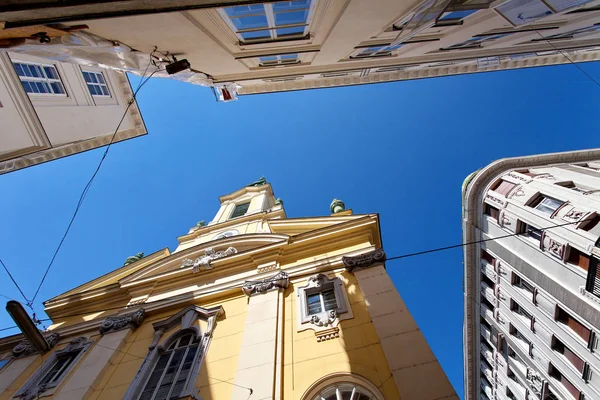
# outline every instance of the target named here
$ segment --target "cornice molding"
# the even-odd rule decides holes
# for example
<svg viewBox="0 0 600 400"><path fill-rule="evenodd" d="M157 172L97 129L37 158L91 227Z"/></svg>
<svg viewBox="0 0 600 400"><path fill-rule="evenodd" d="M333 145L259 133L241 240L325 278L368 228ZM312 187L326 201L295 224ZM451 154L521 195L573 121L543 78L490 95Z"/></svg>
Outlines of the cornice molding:
<svg viewBox="0 0 600 400"><path fill-rule="evenodd" d="M122 330L128 328L135 328L139 327L142 323L144 319L145 315L145 310L141 308L131 313L120 315L116 315L110 316L103 320L101 324L99 330L100 334L104 335L111 332Z"/></svg>

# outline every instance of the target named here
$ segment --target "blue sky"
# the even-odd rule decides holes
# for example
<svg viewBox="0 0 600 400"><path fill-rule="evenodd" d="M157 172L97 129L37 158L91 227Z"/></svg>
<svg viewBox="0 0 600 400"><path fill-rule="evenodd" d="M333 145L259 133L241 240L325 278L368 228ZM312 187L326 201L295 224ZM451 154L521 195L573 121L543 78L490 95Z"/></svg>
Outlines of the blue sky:
<svg viewBox="0 0 600 400"><path fill-rule="evenodd" d="M329 203L336 196L357 213L380 213L384 246L389 257L461 242L461 185L466 175L498 158L597 147L599 88L572 65L559 66L350 87L242 97L237 103L217 104L208 89L162 79L151 79L138 96L149 135L113 146L35 303L40 315L43 301L122 265L126 257L141 251L148 254L165 247L176 248L176 239L201 219L211 220L218 208L218 198L264 175L284 202L288 217L329 215ZM101 149L0 176L2 223L0 231L0 255L28 296L32 295L64 231L81 192L103 154ZM387 270L461 398L463 393L462 340L463 295L462 290L462 250L458 249L389 262ZM21 300L4 272L0 271L0 294ZM580 65L593 77L600 78L600 62ZM0 328L15 325L1 307ZM0 335L17 333L13 329Z"/></svg>

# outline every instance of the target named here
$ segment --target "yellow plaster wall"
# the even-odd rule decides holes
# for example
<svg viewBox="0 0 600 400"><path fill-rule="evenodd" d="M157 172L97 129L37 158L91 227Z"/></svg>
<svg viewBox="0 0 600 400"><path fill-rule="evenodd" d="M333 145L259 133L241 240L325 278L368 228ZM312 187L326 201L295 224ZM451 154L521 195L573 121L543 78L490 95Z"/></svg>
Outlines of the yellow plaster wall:
<svg viewBox="0 0 600 400"><path fill-rule="evenodd" d="M337 275L343 279L354 317L353 319L340 321L340 337L318 343L313 329L297 332L297 314L295 288L306 284L306 282L297 282L285 291L284 326L284 349L283 398L287 400L299 400L311 385L326 375L342 372L348 372L360 375L370 381L381 390L386 400L400 399L398 392L371 319L354 275L345 272Z"/></svg>
<svg viewBox="0 0 600 400"><path fill-rule="evenodd" d="M237 365L237 357L241 344L243 329L246 315L247 299L244 295L233 298L223 299L213 302L199 305L205 307L220 305L224 308L226 313L225 317L217 322L205 361L201 368L197 383L200 396L205 400L216 399L229 399L231 395L232 385L227 382L233 382ZM99 388L90 399L95 400L110 400L122 398L138 370L148 351L148 347L152 342L154 331L152 323L163 320L173 315L174 310L163 315L153 317L148 319L127 339L127 343L114 366L109 369ZM180 328L176 327L164 334L161 341L165 340ZM202 323L200 327L204 328L206 324Z"/></svg>

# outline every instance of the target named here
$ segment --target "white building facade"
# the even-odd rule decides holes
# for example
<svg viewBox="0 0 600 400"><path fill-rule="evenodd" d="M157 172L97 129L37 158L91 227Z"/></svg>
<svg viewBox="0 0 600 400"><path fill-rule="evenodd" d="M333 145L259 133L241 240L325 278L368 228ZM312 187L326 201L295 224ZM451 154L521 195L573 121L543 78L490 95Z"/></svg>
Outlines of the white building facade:
<svg viewBox="0 0 600 400"><path fill-rule="evenodd" d="M463 227L464 243L472 243L464 247L465 324L464 329L465 398L487 400L499 399L540 400L565 399L587 400L600 398L600 275L598 271L600 224L600 150L583 151L499 160L467 178L463 187Z"/></svg>
<svg viewBox="0 0 600 400"><path fill-rule="evenodd" d="M124 72L47 60L23 54L0 52L0 170L0 175L5 173L106 145L112 140L118 122L126 111L126 116L114 138L114 142L120 141L146 134L147 131L136 102L126 109L134 93Z"/></svg>

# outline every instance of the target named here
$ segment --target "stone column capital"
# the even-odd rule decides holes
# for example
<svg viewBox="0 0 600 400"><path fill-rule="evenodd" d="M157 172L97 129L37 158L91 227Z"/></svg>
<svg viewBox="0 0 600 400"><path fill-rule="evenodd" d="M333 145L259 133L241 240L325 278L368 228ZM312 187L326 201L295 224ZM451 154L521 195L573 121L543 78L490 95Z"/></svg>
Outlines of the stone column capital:
<svg viewBox="0 0 600 400"><path fill-rule="evenodd" d="M12 354L14 358L20 358L28 356L33 354L37 354L38 352L33 345L29 340L25 339L17 344L12 350ZM56 332L44 335L44 337L48 344L51 350L58 342L60 335Z"/></svg>
<svg viewBox="0 0 600 400"><path fill-rule="evenodd" d="M264 293L272 289L277 288L286 289L289 284L289 277L287 273L282 271L271 277L256 281L246 281L242 288L243 293L249 297L257 293Z"/></svg>
<svg viewBox="0 0 600 400"><path fill-rule="evenodd" d="M383 263L386 259L386 255L383 249L381 248L367 253L362 254L355 256L346 256L342 257L342 261L345 267L348 272L353 272L358 269L361 269L370 267L377 263Z"/></svg>
<svg viewBox="0 0 600 400"><path fill-rule="evenodd" d="M144 319L145 315L145 310L141 308L131 313L120 315L116 315L107 317L101 324L99 330L102 335L127 328L136 328L141 325Z"/></svg>

